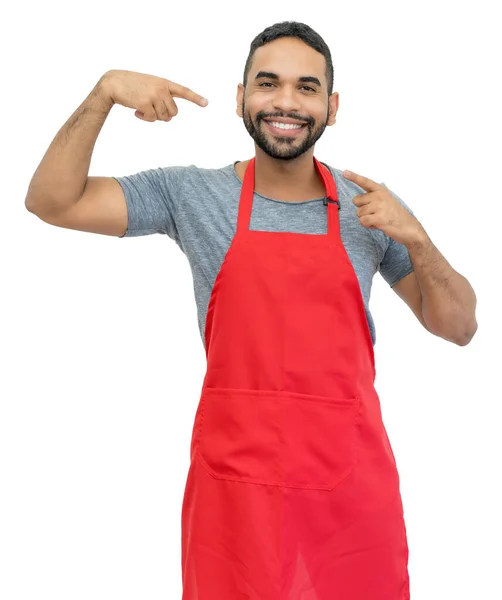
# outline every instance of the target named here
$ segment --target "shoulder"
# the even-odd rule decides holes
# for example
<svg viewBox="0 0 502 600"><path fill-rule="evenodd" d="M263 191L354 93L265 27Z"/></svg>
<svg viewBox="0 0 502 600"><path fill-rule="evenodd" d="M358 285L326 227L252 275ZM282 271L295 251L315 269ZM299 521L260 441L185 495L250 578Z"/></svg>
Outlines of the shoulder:
<svg viewBox="0 0 502 600"><path fill-rule="evenodd" d="M181 166L180 165L163 167L160 169L166 178L174 179L178 179L180 184L185 185L192 185L195 183L217 183L239 181L233 167L233 162L231 164L216 168L207 168L198 166L193 164L189 165Z"/></svg>

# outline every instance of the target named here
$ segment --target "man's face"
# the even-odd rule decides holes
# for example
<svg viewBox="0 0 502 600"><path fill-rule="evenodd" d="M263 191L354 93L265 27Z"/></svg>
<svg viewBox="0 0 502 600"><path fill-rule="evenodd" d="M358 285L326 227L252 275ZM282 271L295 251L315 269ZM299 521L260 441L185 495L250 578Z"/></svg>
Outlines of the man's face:
<svg viewBox="0 0 502 600"><path fill-rule="evenodd" d="M319 139L327 126L335 123L338 106L338 92L328 96L324 56L297 38L280 38L257 49L254 55L248 77L246 89L239 83L237 97L237 114L243 118L245 127L259 148L272 158L284 160L294 159L308 151ZM296 128L286 125L287 129L281 128L286 122L293 124Z"/></svg>

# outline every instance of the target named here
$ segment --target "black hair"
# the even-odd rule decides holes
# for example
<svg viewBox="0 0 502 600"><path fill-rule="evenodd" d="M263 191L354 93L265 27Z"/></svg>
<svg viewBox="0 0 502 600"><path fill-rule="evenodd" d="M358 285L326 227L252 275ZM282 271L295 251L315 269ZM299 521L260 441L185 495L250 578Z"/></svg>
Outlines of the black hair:
<svg viewBox="0 0 502 600"><path fill-rule="evenodd" d="M250 69L253 56L255 52L258 48L279 38L286 37L294 37L299 39L323 55L326 61L326 75L328 91L328 97L333 93L333 81L334 77L333 66L331 55L329 48L321 36L306 24L293 21L285 21L269 26L254 38L250 46L250 51L245 66L243 80L244 87L246 87L248 74Z"/></svg>

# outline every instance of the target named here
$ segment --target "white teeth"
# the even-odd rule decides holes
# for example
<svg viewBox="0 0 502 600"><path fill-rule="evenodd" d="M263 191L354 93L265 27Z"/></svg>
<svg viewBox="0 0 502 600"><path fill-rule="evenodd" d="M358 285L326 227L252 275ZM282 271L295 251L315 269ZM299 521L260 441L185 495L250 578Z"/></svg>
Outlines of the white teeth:
<svg viewBox="0 0 502 600"><path fill-rule="evenodd" d="M271 122L272 125L277 128L286 129L298 129L302 127L302 125L288 124L276 122Z"/></svg>

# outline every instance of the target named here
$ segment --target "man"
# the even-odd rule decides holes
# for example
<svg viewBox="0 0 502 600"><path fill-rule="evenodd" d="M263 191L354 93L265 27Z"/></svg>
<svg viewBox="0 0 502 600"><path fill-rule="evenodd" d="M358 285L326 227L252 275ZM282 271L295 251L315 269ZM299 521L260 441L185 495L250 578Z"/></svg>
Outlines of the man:
<svg viewBox="0 0 502 600"><path fill-rule="evenodd" d="M190 465L182 508L182 556L183 600L305 600L403 600L409 598L408 550L396 462L382 420L376 389L374 355L375 329L368 305L372 279L377 269L430 332L459 345L467 345L477 329L474 292L468 281L450 267L406 204L383 185L359 175L344 173L315 159L314 144L336 120L339 93L333 93L333 68L330 52L323 39L306 24L286 22L271 26L254 39L237 94L237 112L255 143L255 157L217 169L167 167L116 178L87 177L91 153L101 127L114 102L136 109L137 118L169 120L178 113L173 97L181 97L205 106L202 97L168 80L127 72L110 71L54 140L32 180L25 205L45 221L54 225L122 237L165 232L187 256L194 276L200 330L207 357L207 368L193 430ZM76 173L72 180L56 180L55 173ZM148 103L137 96L136 89L148 90Z"/></svg>

